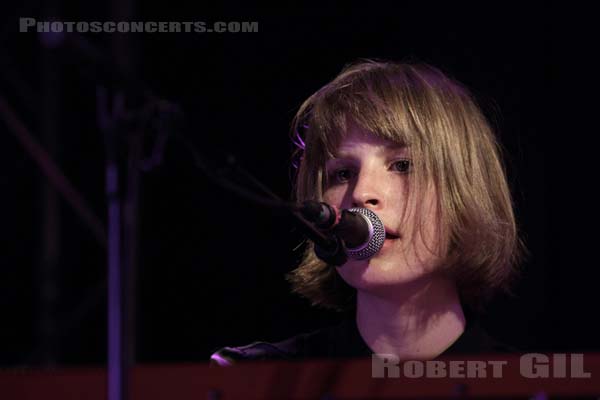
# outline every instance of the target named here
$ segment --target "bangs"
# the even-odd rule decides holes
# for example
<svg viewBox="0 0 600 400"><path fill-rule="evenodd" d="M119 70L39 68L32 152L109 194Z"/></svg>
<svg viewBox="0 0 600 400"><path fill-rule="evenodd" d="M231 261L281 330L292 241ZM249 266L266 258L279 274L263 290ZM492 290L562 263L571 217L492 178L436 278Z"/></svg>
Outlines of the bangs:
<svg viewBox="0 0 600 400"><path fill-rule="evenodd" d="M313 139L310 148L321 152L317 158L321 161L332 158L348 130L348 124L353 123L377 137L391 141L399 145L408 146L417 141L422 135L418 133L417 126L410 110L416 108L411 102L410 95L398 89L407 86L384 74L371 72L372 74L343 76L318 92L312 97L312 102L307 120L307 136Z"/></svg>

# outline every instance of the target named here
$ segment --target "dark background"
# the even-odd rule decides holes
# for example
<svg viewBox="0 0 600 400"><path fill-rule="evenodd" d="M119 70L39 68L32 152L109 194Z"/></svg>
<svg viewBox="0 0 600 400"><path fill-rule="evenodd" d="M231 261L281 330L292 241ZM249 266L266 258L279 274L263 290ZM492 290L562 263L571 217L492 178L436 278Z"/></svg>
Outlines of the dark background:
<svg viewBox="0 0 600 400"><path fill-rule="evenodd" d="M591 160L574 153L567 144L570 133L559 123L562 99L555 95L559 80L548 7L539 3L515 10L498 3L481 8L434 5L377 7L324 6L300 10L259 9L233 3L218 9L172 3L167 5L133 4L127 19L154 21L259 21L259 33L226 33L84 34L85 38L109 55L116 41L132 47L125 54L108 56L111 60L132 61L136 77L144 81L159 96L181 105L190 124L186 135L200 151L221 165L230 152L254 175L279 195L288 199L291 189L289 122L303 100L335 76L345 64L363 58L424 61L433 64L471 88L498 131L507 156L507 167L523 238L530 252L514 297L499 297L489 306L482 322L495 336L524 350L557 351L598 351L593 265L591 236L578 234L572 223L589 217L592 202L578 188L589 186L582 174ZM234 196L210 183L194 165L189 153L174 137L169 137L162 166L141 175L136 354L139 362L203 362L219 347L261 340L276 340L333 323L339 315L310 308L307 302L291 295L283 276L297 263L301 252L292 250L302 241L291 220ZM0 365L100 364L106 361L106 255L84 222L62 198L47 187L44 175L5 124L0 121L2 227L0 269ZM36 33L18 33L18 18L56 15L58 20L111 20L116 8L108 3L30 2L3 6L0 94L45 148L98 216L106 223L106 202L104 192L104 139L97 126L95 88L102 75L82 76L88 68L82 58L59 49L44 50ZM47 134L49 124L55 126L54 133Z"/></svg>

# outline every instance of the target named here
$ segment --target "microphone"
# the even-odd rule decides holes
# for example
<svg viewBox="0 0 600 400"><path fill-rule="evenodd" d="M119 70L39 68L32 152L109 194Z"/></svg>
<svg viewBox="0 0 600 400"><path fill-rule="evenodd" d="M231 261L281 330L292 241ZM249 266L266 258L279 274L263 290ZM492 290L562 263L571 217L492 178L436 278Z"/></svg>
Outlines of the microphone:
<svg viewBox="0 0 600 400"><path fill-rule="evenodd" d="M308 220L315 224L318 229L331 233L340 245L333 249L324 247L315 242L315 252L318 257L331 264L338 265L345 263L346 257L358 260L368 259L379 252L385 240L385 229L383 223L372 210L365 208L353 208L342 210L323 202L305 201L300 208L301 214Z"/></svg>

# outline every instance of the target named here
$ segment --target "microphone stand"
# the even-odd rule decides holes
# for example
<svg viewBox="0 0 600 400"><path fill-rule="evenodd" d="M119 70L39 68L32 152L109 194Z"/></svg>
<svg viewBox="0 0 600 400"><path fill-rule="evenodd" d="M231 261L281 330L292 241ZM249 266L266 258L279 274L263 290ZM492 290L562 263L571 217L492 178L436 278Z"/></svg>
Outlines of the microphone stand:
<svg viewBox="0 0 600 400"><path fill-rule="evenodd" d="M144 103L132 112L126 112L124 108L125 98L122 93L117 93L113 98L112 112L108 111L108 96L105 88L99 87L97 91L97 109L99 125L105 138L106 150L106 192L108 209L108 400L124 400L129 397L130 369L135 362L136 286L138 242L138 203L141 172L146 171L160 164L162 155L158 154L164 145L164 136L173 115L179 111L177 107L151 96L144 97ZM142 160L142 139L150 119L156 115L159 130L154 153L150 159ZM121 136L126 140L127 153L124 160L119 160L120 140Z"/></svg>
<svg viewBox="0 0 600 400"><path fill-rule="evenodd" d="M121 172L119 155L119 136L123 133L124 99L120 93L115 96L112 112L109 112L107 89L98 86L97 93L97 115L99 127L105 139L106 155L106 176L105 187L108 209L108 245L107 252L108 286L108 327L107 331L108 341L107 361L108 365L108 400L126 400L129 396L129 371L134 362L135 335L133 327L135 323L135 308L134 289L135 247L137 243L137 235L135 202L130 201L137 198L139 189L139 173L130 167L128 173L127 197L122 199L121 188ZM136 140L132 140L130 153L134 155L127 164L133 163L138 152Z"/></svg>
<svg viewBox="0 0 600 400"><path fill-rule="evenodd" d="M68 47L83 57L88 64L96 69L94 77L99 73L114 86L121 89L143 104L136 109L126 112L124 92L117 92L110 106L107 88L97 86L97 115L99 127L105 139L106 153L106 174L105 191L107 199L108 235L107 245L108 293L108 383L108 400L126 400L129 396L130 369L134 362L135 336L134 332L135 318L135 273L137 257L137 200L139 196L140 170L147 170L159 164L161 160L160 152L165 140L166 125L172 122L171 117L181 117L181 112L177 106L154 96L145 84L136 77L114 67L105 56L81 36L71 35L65 37L54 38L56 42L53 46L66 43ZM305 235L314 242L318 249L322 249L320 256L325 259L329 258L332 265L341 265L346 256L339 238L323 234L301 214L299 206L285 202L239 167L234 166L271 198L267 199L215 174L206 166L197 151L185 137L176 135L192 153L198 167L215 183L253 202L274 208L288 209ZM159 122L163 129L162 134L157 140L153 156L147 160L142 160L142 132L155 112L159 114ZM129 153L124 164L119 158L121 136L127 139ZM122 163L127 167L126 179L122 179ZM122 183L126 182L126 196L122 195ZM230 164L235 165L231 157Z"/></svg>
<svg viewBox="0 0 600 400"><path fill-rule="evenodd" d="M107 344L107 392L109 400L126 400L129 396L130 369L135 362L136 284L138 233L138 204L141 170L147 171L160 163L161 157L156 154L149 160L142 160L142 142L144 131L156 115L164 133L167 118L177 110L173 105L153 95L147 86L133 74L119 68L101 51L79 34L57 34L41 37L43 45L49 47L64 47L72 52L90 71L82 71L83 75L96 83L102 81L106 86L97 85L97 107L96 111L99 129L104 137L106 152L106 176L105 187L108 223L107 234L108 315ZM110 99L107 87L113 88L115 95ZM155 140L159 151L164 138ZM123 157L122 143L126 144L126 153ZM126 100L136 105L125 107Z"/></svg>
<svg viewBox="0 0 600 400"><path fill-rule="evenodd" d="M286 202L268 188L261 182L247 171L239 166L236 162L234 157L230 155L228 159L230 169L238 175L242 176L269 197L269 199L262 198L258 195L249 191L222 177L214 175L208 167L203 163L202 159L195 149L185 138L181 138L187 148L191 151L196 163L197 167L203 171L213 182L225 188L246 199L258 204L275 208L283 208L290 212L300 230L314 243L316 255L327 264L337 266L343 265L347 260L347 256L344 243L339 236L333 235L327 235L317 228L314 222L306 217L312 213L306 213L308 203L318 204L315 202L306 202L301 205Z"/></svg>

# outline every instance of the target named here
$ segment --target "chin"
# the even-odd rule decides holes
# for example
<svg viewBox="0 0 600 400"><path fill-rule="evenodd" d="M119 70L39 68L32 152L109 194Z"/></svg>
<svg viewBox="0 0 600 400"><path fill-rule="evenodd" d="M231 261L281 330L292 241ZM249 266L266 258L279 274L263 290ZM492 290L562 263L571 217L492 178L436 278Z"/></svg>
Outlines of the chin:
<svg viewBox="0 0 600 400"><path fill-rule="evenodd" d="M337 268L338 273L346 283L358 290L371 291L375 292L383 290L392 289L396 290L402 286L409 285L428 278L431 274L425 270L422 266L410 266L403 263L398 263L397 259L393 261L376 257L368 260L351 260L342 266Z"/></svg>

